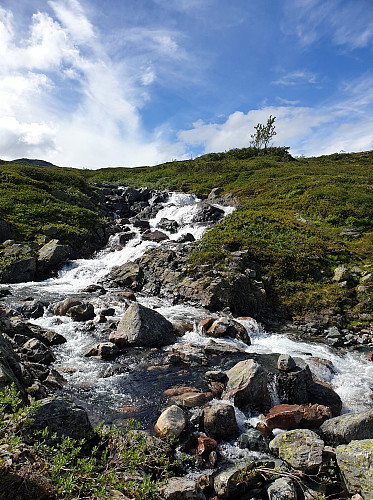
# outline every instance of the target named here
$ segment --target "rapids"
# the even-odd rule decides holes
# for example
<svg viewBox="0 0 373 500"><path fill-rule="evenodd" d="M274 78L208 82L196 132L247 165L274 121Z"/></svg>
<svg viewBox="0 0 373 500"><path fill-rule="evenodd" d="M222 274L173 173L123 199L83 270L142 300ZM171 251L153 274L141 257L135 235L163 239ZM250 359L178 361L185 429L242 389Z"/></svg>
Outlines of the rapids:
<svg viewBox="0 0 373 500"><path fill-rule="evenodd" d="M107 340L107 331L92 329L67 317L56 317L47 310L43 317L32 321L39 326L59 332L66 337L67 343L54 348L56 356L55 367L62 372L67 381L62 391L86 408L93 423L103 420L108 423L120 423L129 417L136 417L144 427L151 429L166 401L162 391L174 385L194 386L202 390L207 389L199 368L164 365L168 349L132 349L110 362L84 357L85 350L94 342ZM308 360L312 371L321 378L329 382L342 399L344 412L361 411L373 407L373 401L370 396L373 384L373 364L356 351L342 354L326 345L296 341L286 335L267 332L254 320L240 320L249 332L252 342L251 347L232 339L218 339L221 343L235 345L251 353L285 353ZM59 272L58 276L44 281L7 285L13 295L7 299L10 303L27 297L56 302L69 296L80 297L82 289L103 279L113 267L135 260L148 249L162 244L142 240L138 228L130 228L137 235L122 248L118 250L118 235L112 236L106 248L90 259L81 259L70 262ZM167 233L171 240L177 240L184 233L192 233L196 239L201 238L208 225L191 223L198 208L198 200L195 196L172 192L162 208L150 222L151 228L156 228L162 217L177 221L180 227L177 233ZM199 320L210 315L205 309L183 305L173 305L165 299L140 295L136 296L140 303L155 309L171 321L183 321L197 325ZM96 311L109 306L116 310L112 320L120 320L126 305L110 294L101 296L94 295L89 297ZM179 341L201 346L208 341L196 327ZM237 410L240 423L255 420L256 415L244 415ZM326 363L317 363L309 357L329 360L333 364L334 370ZM233 208L222 207L227 215ZM272 393L273 404L277 404L276 395Z"/></svg>

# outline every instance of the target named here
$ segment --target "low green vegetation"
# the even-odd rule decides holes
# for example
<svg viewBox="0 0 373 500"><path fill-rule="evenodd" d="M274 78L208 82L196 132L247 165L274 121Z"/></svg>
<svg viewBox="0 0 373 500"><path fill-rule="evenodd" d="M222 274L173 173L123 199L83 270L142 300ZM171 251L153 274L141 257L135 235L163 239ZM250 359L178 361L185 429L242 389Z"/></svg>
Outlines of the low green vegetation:
<svg viewBox="0 0 373 500"><path fill-rule="evenodd" d="M60 241L69 242L75 238L84 236L99 220L98 208L97 204L99 199L98 191L88 184L79 170L54 167L43 167L31 165L24 165L11 162L0 165L0 219L9 222L19 241L32 241L41 236L43 226L56 226Z"/></svg>
<svg viewBox="0 0 373 500"><path fill-rule="evenodd" d="M153 438L144 432L138 430L139 426L135 421L129 419L124 430L114 427L99 426L94 430L95 434L90 440L84 439L79 440L64 436L50 435L47 428L43 431L33 431L31 424L33 415L39 404L33 400L29 406L25 406L14 386L6 386L0 393L0 499L11 498L24 498L23 493L29 498L53 498L66 499L87 498L94 499L113 498L113 490L121 492L131 498L139 500L150 500L158 498L158 489L180 464L172 458L170 443Z"/></svg>
<svg viewBox="0 0 373 500"><path fill-rule="evenodd" d="M238 203L237 210L225 220L206 234L191 257L191 265L209 264L226 269L233 252L242 251L247 253L247 265L254 265L262 276L266 276L279 300L293 316L332 307L337 312L355 309L358 301L351 299L351 292L339 288L330 278L337 265L359 265L364 272L371 263L373 243L373 151L357 153L341 153L311 158L292 158L287 149L269 147L265 150L250 147L205 155L195 159L173 161L152 167L122 168L108 168L96 170L80 170L5 164L0 166L0 217L11 223L21 239L36 239L40 225L55 224L66 238L77 235L83 235L98 221L98 215L91 203L97 195L92 183L111 183L164 190L176 190L195 193L206 197L214 187L220 187L227 193L233 193ZM343 229L353 227L357 231L353 236L343 235Z"/></svg>
<svg viewBox="0 0 373 500"><path fill-rule="evenodd" d="M206 234L191 257L191 265L214 264L218 269L227 268L233 252L245 250L247 265L254 265L262 276L267 276L279 301L286 306L293 317L308 312L330 309L336 313L352 311L356 300L351 300L351 292L342 289L330 279L335 268L340 265L368 267L372 260L373 236L373 151L358 153L342 153L312 158L291 158L287 148L269 148L265 151L252 147L232 150L225 153L208 154L194 160L175 161L156 166L130 169L105 169L85 172L90 181L104 181L163 189L190 191L206 197L214 187L222 187L225 193L232 192L238 201L237 210ZM357 228L356 236L343 235L343 228Z"/></svg>

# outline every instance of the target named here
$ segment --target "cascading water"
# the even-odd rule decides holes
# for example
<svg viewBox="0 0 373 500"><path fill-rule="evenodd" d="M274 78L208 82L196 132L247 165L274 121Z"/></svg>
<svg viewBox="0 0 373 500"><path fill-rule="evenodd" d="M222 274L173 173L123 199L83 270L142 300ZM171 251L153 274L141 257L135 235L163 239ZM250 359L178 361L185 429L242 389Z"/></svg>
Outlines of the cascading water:
<svg viewBox="0 0 373 500"><path fill-rule="evenodd" d="M120 421L130 415L140 419L145 426L152 427L165 400L162 396L164 389L177 384L195 385L202 389L198 369L163 366L167 350L146 350L134 349L129 353L121 355L114 361L106 361L83 357L87 348L94 342L107 340L107 332L95 328L91 330L65 316L57 317L48 312L34 322L42 327L57 331L66 337L67 343L54 349L57 359L55 366L65 374L67 383L63 390L71 395L87 408L93 421L104 419L108 421ZM373 407L373 402L369 395L372 389L373 365L357 352L341 354L323 344L310 344L296 341L284 335L266 333L254 320L240 320L249 332L252 342L251 347L232 339L216 339L218 343L236 346L250 353L285 353L305 359L316 375L332 384L342 399L345 411L359 411ZM30 296L56 302L69 296L76 297L81 295L81 290L89 285L97 283L114 267L137 259L149 248L163 244L142 240L139 229L130 227L135 236L122 249L118 249L118 236L113 236L107 247L92 259L82 259L69 263L56 277L45 281L12 285L13 299L21 299ZM206 224L193 224L192 219L198 209L196 196L173 193L155 217L149 221L151 229L157 228L162 218L176 221L180 226L175 234L162 229L173 241L186 233L191 233L198 240L207 228ZM172 321L182 320L196 323L210 314L201 308L182 305L173 305L165 299L138 295L139 303L152 307ZM208 340L196 328L182 337L179 341L197 346L206 344ZM119 320L125 309L125 304L113 294L109 305L115 309L113 320ZM108 306L108 299L104 296L89 297L97 311ZM317 358L328 359L331 363L317 363ZM273 391L272 402L276 403L276 395ZM233 208L224 208L227 215ZM241 420L254 416L240 416Z"/></svg>

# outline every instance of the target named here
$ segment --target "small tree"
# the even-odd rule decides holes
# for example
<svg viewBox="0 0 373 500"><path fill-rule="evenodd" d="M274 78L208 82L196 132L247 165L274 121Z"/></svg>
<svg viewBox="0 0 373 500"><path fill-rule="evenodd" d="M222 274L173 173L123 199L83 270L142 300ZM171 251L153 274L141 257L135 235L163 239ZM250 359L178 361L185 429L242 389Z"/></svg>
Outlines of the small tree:
<svg viewBox="0 0 373 500"><path fill-rule="evenodd" d="M251 139L250 144L258 149L262 149L266 150L269 144L272 139L276 134L274 123L276 117L272 117L271 114L267 121L266 125L259 123L254 127L255 133L251 135Z"/></svg>

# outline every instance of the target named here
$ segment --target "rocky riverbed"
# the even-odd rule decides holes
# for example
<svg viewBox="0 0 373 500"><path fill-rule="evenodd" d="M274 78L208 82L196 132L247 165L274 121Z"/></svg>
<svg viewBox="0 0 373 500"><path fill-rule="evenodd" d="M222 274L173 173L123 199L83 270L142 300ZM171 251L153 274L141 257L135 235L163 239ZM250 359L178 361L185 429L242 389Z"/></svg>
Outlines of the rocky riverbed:
<svg viewBox="0 0 373 500"><path fill-rule="evenodd" d="M56 278L2 286L0 316L0 385L14 383L26 402L31 395L49 406L60 397L69 398L83 408L71 427L79 428L79 418L122 425L133 416L152 434L179 438L174 453L184 457L183 474L170 480L160 493L162 499L322 498L325 494L338 498L373 498L373 456L372 343L371 331L357 333L326 325L311 333L308 344L298 340L303 325L288 325L279 333L267 333L256 320L274 322L265 282L254 269L243 265L246 256L238 252L229 269L220 273L206 267L197 271L188 269L188 256L205 230L230 212L231 198L221 199L215 191L204 203L189 195L157 193L153 191L103 186L106 210L111 219L105 238L110 236L109 245L92 259L83 259L69 263ZM55 260L60 253L59 244L51 237L34 255L36 270L41 268L46 244L54 247L43 269L54 269L63 264L68 255ZM68 430L69 400L53 406ZM12 265L9 283L19 282L17 267ZM47 416L43 424L52 425Z"/></svg>

